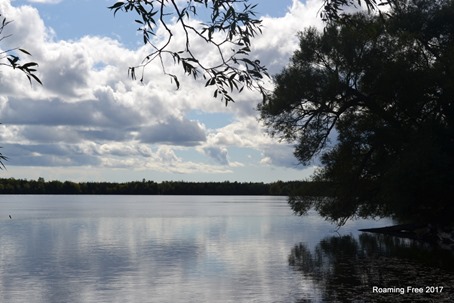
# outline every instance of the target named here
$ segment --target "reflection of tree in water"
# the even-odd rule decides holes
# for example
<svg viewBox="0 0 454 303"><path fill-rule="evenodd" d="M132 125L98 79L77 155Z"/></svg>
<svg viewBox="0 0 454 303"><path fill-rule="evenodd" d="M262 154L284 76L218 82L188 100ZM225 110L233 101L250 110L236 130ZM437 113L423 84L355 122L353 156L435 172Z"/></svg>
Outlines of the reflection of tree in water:
<svg viewBox="0 0 454 303"><path fill-rule="evenodd" d="M313 282L320 290L323 295L320 300L326 302L448 302L452 302L454 295L454 258L451 252L436 250L414 241L382 235L361 234L358 239L351 236L337 236L325 238L311 251L302 243L295 246L292 250L289 257L289 265L301 272L304 278ZM434 294L411 294L406 291L407 286L417 287L436 286L444 286L443 292ZM394 288L394 293L377 294L373 292L373 286L384 288ZM400 294L397 288L405 288L405 294ZM304 298L301 302L310 302Z"/></svg>

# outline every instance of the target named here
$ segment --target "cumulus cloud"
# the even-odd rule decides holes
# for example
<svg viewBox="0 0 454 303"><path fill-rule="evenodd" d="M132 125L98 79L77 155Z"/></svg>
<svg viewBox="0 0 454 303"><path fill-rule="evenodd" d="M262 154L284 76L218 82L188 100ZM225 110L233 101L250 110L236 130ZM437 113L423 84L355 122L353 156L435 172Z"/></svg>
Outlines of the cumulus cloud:
<svg viewBox="0 0 454 303"><path fill-rule="evenodd" d="M174 117L168 117L166 120L150 126L147 126L140 130L139 139L145 143L161 143L184 146L192 146L197 145L201 142L206 140L205 131L199 122L185 119L181 119Z"/></svg>
<svg viewBox="0 0 454 303"><path fill-rule="evenodd" d="M73 145L63 144L4 144L3 146L6 151L8 151L8 164L20 166L44 166L48 167L65 166L84 166L99 165L101 162L99 158L91 154L85 153L80 153Z"/></svg>
<svg viewBox="0 0 454 303"><path fill-rule="evenodd" d="M280 145L275 145L265 146L263 149L263 155L260 163L266 165L280 166L282 167L295 168L299 166L299 163L295 157L293 153L294 146L286 144L282 144Z"/></svg>
<svg viewBox="0 0 454 303"><path fill-rule="evenodd" d="M31 125L35 124L40 125L72 125L122 127L135 125L142 120L139 112L133 108L129 108L115 103L115 100L109 99L108 96L100 95L101 98L96 100L83 100L73 103L69 103L59 98L55 98L42 100L16 99L12 97L3 105L0 115L0 120L8 124Z"/></svg>
<svg viewBox="0 0 454 303"><path fill-rule="evenodd" d="M63 0L28 0L28 2L33 3L52 4L56 4L61 2Z"/></svg>
<svg viewBox="0 0 454 303"><path fill-rule="evenodd" d="M322 1L318 0L308 0L304 3L294 0L292 5L288 10L285 16L278 18L268 16L262 17L263 31L263 35L256 38L253 42L253 49L257 56L261 61L265 62L270 74L274 74L280 71L288 62L293 52L298 47L298 42L297 33L310 26L312 26L320 29L323 28L323 23L319 17L318 12L322 6Z"/></svg>
<svg viewBox="0 0 454 303"><path fill-rule="evenodd" d="M69 143L75 143L80 142L81 138L75 129L67 126L51 126L35 125L33 126L23 126L20 134L27 140L31 142L48 143L58 143L62 142Z"/></svg>
<svg viewBox="0 0 454 303"><path fill-rule="evenodd" d="M177 91L174 84L163 73L159 63L146 67L144 84L127 78L127 67L140 62L151 51L146 45L130 50L114 39L98 36L86 36L72 40L56 40L54 30L48 27L38 10L29 5L13 6L15 2L1 1L0 12L13 22L8 27L9 33L14 33L0 47L23 47L32 53L32 60L39 63L38 74L44 85L31 87L24 75L10 69L2 69L0 80L0 123L0 137L3 153L11 159L6 165L53 167L86 166L98 168L124 168L184 174L198 173L227 174L232 173L235 167L250 165L246 162L240 163L229 152L233 148L245 148L262 154L262 164L285 167L295 167L296 160L291 158L291 148L282 146L266 135L257 118L256 105L261 99L257 93L245 91L237 97L237 102L226 107L220 102L213 100L211 91L189 77L180 76L181 88ZM276 73L285 65L298 44L296 33L308 25L322 26L316 15L322 1L309 0L304 4L295 0L284 17L276 18L263 16L263 34L254 40L253 56L261 59L269 68L271 73ZM222 128L209 128L201 121L186 116L194 110L206 113L227 113L230 118ZM204 45L194 40L195 51L203 55L207 61L214 60L213 54L207 53ZM55 4L59 1L33 0L28 2ZM201 157L193 158L184 155L191 152ZM178 68L170 65L168 71L177 72Z"/></svg>
<svg viewBox="0 0 454 303"><path fill-rule="evenodd" d="M31 125L35 124L44 125L92 125L100 119L100 116L95 113L93 102L86 101L70 104L65 102L60 99L56 99L33 101L26 99L18 99L10 98L0 114L0 118L5 124Z"/></svg>
<svg viewBox="0 0 454 303"><path fill-rule="evenodd" d="M227 149L224 147L211 146L207 147L203 148L204 153L213 159L218 163L222 165L229 165Z"/></svg>

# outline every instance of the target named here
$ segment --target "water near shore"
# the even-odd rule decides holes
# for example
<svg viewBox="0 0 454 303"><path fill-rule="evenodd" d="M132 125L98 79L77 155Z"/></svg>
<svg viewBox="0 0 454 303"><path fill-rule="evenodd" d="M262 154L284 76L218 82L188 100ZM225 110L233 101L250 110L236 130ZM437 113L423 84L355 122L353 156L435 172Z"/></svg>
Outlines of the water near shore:
<svg viewBox="0 0 454 303"><path fill-rule="evenodd" d="M350 222L336 233L335 227L312 212L306 217L297 217L292 214L285 197L245 196L0 196L0 302L259 302L399 302L404 300L424 302L429 299L448 302L453 295L454 275L453 257L450 252L436 250L413 241L357 232L361 228L375 227L393 224L390 220L375 221L367 220Z"/></svg>

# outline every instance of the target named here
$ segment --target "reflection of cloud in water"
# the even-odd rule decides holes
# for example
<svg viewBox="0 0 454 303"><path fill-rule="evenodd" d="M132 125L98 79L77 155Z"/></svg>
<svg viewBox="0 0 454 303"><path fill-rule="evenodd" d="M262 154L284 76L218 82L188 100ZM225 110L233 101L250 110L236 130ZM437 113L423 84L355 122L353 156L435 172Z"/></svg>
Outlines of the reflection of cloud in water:
<svg viewBox="0 0 454 303"><path fill-rule="evenodd" d="M295 243L303 242L311 253L322 238L333 234L334 227L314 214L301 218L292 215L284 197L159 197L69 196L61 197L42 196L28 197L8 197L8 204L0 205L13 213L13 220L0 220L0 302L16 303L21 302L233 302L296 302L302 298L313 301L321 296L320 281L308 275L301 279L301 272L288 265L288 255ZM383 222L357 221L348 224L339 231L343 234L354 233L359 228L387 225Z"/></svg>
<svg viewBox="0 0 454 303"><path fill-rule="evenodd" d="M18 220L2 227L2 264L12 264L7 268L3 268L0 280L0 300L7 302L213 302L225 302L283 300L299 290L291 271L286 270L286 261L290 244L285 237L279 238L275 227L266 219L258 217L221 217L200 218L54 218L43 220Z"/></svg>

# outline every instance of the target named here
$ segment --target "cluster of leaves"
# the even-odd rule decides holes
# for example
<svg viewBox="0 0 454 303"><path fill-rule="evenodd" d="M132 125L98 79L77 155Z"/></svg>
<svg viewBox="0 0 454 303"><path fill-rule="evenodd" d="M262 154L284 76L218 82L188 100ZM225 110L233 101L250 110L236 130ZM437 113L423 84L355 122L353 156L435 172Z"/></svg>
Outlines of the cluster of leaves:
<svg viewBox="0 0 454 303"><path fill-rule="evenodd" d="M342 225L350 218L394 215L405 220L436 221L451 221L453 216L454 176L454 84L454 0L413 0L401 2L384 16L363 14L350 15L349 22L330 21L322 33L310 28L300 34L300 49L295 52L290 65L275 77L276 88L258 109L271 134L296 144L295 155L304 164L318 156L323 166L314 175L315 184L330 184L330 196L306 199L307 194L292 198L289 203L297 214L303 215L313 206L321 215Z"/></svg>
<svg viewBox="0 0 454 303"><path fill-rule="evenodd" d="M10 67L19 70L25 74L29 81L31 85L33 80L42 85L41 81L36 75L36 69L38 65L36 62L30 62L22 63L20 60L19 53L21 53L30 56L32 55L26 50L21 48L11 48L13 49L0 50L0 65ZM12 35L3 35L3 32L7 25L8 25L13 21L9 21L0 14L1 21L0 26L0 43Z"/></svg>
<svg viewBox="0 0 454 303"><path fill-rule="evenodd" d="M344 8L351 7L358 8L364 5L368 12L376 11L380 12L380 6L393 6L399 2L399 0L325 0L324 3L323 8L320 13L320 17L325 21L338 20L346 18L349 15L344 13Z"/></svg>
<svg viewBox="0 0 454 303"><path fill-rule="evenodd" d="M32 85L32 80L42 84L39 78L35 74L38 64L34 62L21 63L18 53L26 54L24 55L32 55L27 51L21 48L13 48L5 50L0 49L0 66L4 66L15 69L19 70L25 74ZM0 13L0 43L12 35L4 35L4 29L13 21L9 21L4 17ZM0 169L4 168L4 162L8 158L1 153L0 154Z"/></svg>
<svg viewBox="0 0 454 303"><path fill-rule="evenodd" d="M145 57L141 64L129 68L129 75L136 80L138 68L140 73L140 81L144 81L144 70L147 65L156 60L161 62L163 72L174 80L178 89L180 84L177 76L166 71L163 55L167 55L174 59L175 63L180 64L184 73L196 79L202 78L206 81L205 86L215 86L214 97L220 96L227 104L233 100L232 93L241 91L245 88L258 90L263 96L265 92L262 82L263 78L268 76L266 68L257 60L251 59L251 39L261 33L261 20L257 19L255 11L256 5L249 4L247 0L189 0L183 5L181 1L173 0L129 0L117 2L109 7L115 14L119 11L136 13L140 18L134 21L141 26L138 30L142 32L143 42L151 46L153 51ZM194 50L190 45L196 40L204 42L208 48L216 50L218 61L214 64L207 64ZM177 50L171 49L170 44L175 34L170 25L174 20L184 34L184 44ZM166 39L158 45L154 39L159 25L165 29ZM199 17L200 11L210 16L206 22L195 27L190 20Z"/></svg>

